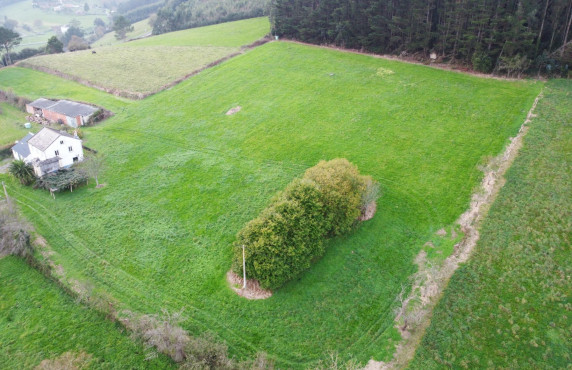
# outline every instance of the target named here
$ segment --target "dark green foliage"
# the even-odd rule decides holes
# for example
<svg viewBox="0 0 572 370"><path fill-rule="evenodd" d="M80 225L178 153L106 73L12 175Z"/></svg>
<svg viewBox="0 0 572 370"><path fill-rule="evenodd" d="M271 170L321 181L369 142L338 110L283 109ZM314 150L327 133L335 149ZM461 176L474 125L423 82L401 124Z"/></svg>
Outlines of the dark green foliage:
<svg viewBox="0 0 572 370"><path fill-rule="evenodd" d="M35 56L44 52L45 49L42 47L36 49L32 48L25 48L23 49L19 52L11 55L11 57L14 62Z"/></svg>
<svg viewBox="0 0 572 370"><path fill-rule="evenodd" d="M35 187L45 189L45 190L56 189L59 191L67 190L68 189L73 191L73 188L86 183L88 179L87 175L83 171L79 171L74 169L63 169L53 173L44 176L36 181Z"/></svg>
<svg viewBox="0 0 572 370"><path fill-rule="evenodd" d="M247 278L257 279L263 288L274 289L295 278L310 267L313 262L325 253L324 242L325 236L337 236L349 232L360 214L362 207L362 197L366 188L366 177L359 174L356 166L343 159L335 159L330 161L322 161L306 171L303 179L296 179L274 198L272 204L262 212L260 216L250 222L238 233L234 248L234 270L242 274L242 246L245 246Z"/></svg>
<svg viewBox="0 0 572 370"><path fill-rule="evenodd" d="M242 273L242 244L246 249L246 263L247 277L258 280L264 288L275 289L297 276L303 271L309 268L313 259L322 256L324 252L323 239L328 229L327 211L321 200L322 195L313 181L296 179L283 192L279 194L271 205L262 212L260 216L248 223L238 234L234 249L234 270Z"/></svg>
<svg viewBox="0 0 572 370"><path fill-rule="evenodd" d="M326 0L318 2L311 0L274 0L271 5L271 19L274 34L308 42L332 44L382 53L399 53L405 51L426 57L431 51L463 63L475 62L473 55L478 52L476 64L479 71L491 71L501 56L512 58L517 55L532 60L545 51L552 53L566 42L572 11L570 3L564 0L523 1L519 0L484 2L480 0L456 1L451 0L422 2L418 0L392 1L378 0L362 0L347 2L336 0Z"/></svg>
<svg viewBox="0 0 572 370"><path fill-rule="evenodd" d="M185 0L168 0L165 4L157 13L157 18L153 28L153 34L160 34L173 31L214 24L233 21L243 19L259 17L265 14L268 2L268 0L246 0L238 2L233 0Z"/></svg>
<svg viewBox="0 0 572 370"><path fill-rule="evenodd" d="M120 40L125 39L126 35L127 34L125 33L132 32L134 28L125 17L121 16L118 17L114 19L113 30L115 31L115 35L116 39Z"/></svg>
<svg viewBox="0 0 572 370"><path fill-rule="evenodd" d="M71 25L68 29L64 34L62 37L62 43L66 46L68 46L69 42L72 40L73 36L77 36L79 38L83 38L84 34L85 34L83 30L77 26L76 26Z"/></svg>
<svg viewBox="0 0 572 370"><path fill-rule="evenodd" d="M572 204L572 173L569 168L572 161L572 107L570 100L572 85L569 81L560 80L549 83L535 113L539 116L532 121L523 147L507 176L507 183L501 191L481 229L481 238L469 263L461 267L452 278L441 301L436 308L429 327L410 367L414 369L445 368L508 368L551 369L566 368L571 364L572 337L570 314L570 302L572 266L571 224Z"/></svg>
<svg viewBox="0 0 572 370"><path fill-rule="evenodd" d="M32 48L25 48L17 52L12 52L4 54L2 58L2 62L7 65L8 60L12 63L35 56L41 54L45 51L45 47L40 47L36 49Z"/></svg>
<svg viewBox="0 0 572 370"><path fill-rule="evenodd" d="M12 175L18 179L21 184L25 185L29 185L35 181L36 177L34 171L31 165L27 164L22 160L14 160L9 167L9 171Z"/></svg>
<svg viewBox="0 0 572 370"><path fill-rule="evenodd" d="M95 18L93 23L95 27L105 27L106 25L104 21L100 18Z"/></svg>
<svg viewBox="0 0 572 370"><path fill-rule="evenodd" d="M55 36L51 36L47 43L46 50L47 55L48 54L61 53L63 52L63 43Z"/></svg>
<svg viewBox="0 0 572 370"><path fill-rule="evenodd" d="M508 77L516 77L520 78L522 74L528 69L530 65L530 60L524 55L518 54L511 57L500 57L498 61L497 69L500 71L505 72Z"/></svg>
<svg viewBox="0 0 572 370"><path fill-rule="evenodd" d="M10 57L10 49L15 46L19 45L22 39L20 35L16 32L4 27L0 27L0 47L4 48L6 53L3 62L6 66L12 64Z"/></svg>
<svg viewBox="0 0 572 370"><path fill-rule="evenodd" d="M472 57L472 65L474 70L480 72L486 73L490 73L493 69L492 60L486 53L482 52L475 52Z"/></svg>
<svg viewBox="0 0 572 370"><path fill-rule="evenodd" d="M362 208L362 197L366 188L366 178L360 175L357 167L345 159L335 159L330 161L321 161L315 166L306 171L304 178L314 181L320 191L322 201L326 207L328 225L327 230L327 234L331 236L337 236L348 232L359 216Z"/></svg>

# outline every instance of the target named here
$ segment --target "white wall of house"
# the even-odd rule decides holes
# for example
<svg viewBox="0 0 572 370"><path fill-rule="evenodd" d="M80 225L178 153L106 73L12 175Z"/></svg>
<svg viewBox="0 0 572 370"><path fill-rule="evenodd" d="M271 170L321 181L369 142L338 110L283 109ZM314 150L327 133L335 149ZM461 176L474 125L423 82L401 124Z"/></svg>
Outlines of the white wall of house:
<svg viewBox="0 0 572 370"><path fill-rule="evenodd" d="M60 162L59 160L60 167L64 167L71 166L75 162L81 162L83 159L83 154L82 143L80 139L71 138L66 136L61 136L55 141L46 149L45 154L48 158L52 158L56 156L60 157Z"/></svg>
<svg viewBox="0 0 572 370"><path fill-rule="evenodd" d="M30 154L29 158L37 158L41 161L55 157L60 157L60 162L59 160L60 167L65 167L70 166L75 162L81 162L83 159L83 152L81 140L65 136L60 136L44 151L42 151L32 145L29 145L30 150Z"/></svg>
<svg viewBox="0 0 572 370"><path fill-rule="evenodd" d="M28 158L33 159L37 158L38 159L41 161L45 160L54 156L48 157L47 157L45 153L32 145L27 144L29 145L30 152L30 156L29 154Z"/></svg>

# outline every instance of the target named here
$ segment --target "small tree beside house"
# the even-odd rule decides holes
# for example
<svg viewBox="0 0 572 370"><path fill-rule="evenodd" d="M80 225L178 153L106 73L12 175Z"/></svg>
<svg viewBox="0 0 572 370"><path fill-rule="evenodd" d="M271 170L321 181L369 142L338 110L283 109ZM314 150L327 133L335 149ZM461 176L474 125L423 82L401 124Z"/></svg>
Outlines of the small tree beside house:
<svg viewBox="0 0 572 370"><path fill-rule="evenodd" d="M105 156L101 155L90 154L85 156L84 160L81 164L82 170L90 177L94 178L96 183L96 187L100 187L98 180L99 175L105 166Z"/></svg>

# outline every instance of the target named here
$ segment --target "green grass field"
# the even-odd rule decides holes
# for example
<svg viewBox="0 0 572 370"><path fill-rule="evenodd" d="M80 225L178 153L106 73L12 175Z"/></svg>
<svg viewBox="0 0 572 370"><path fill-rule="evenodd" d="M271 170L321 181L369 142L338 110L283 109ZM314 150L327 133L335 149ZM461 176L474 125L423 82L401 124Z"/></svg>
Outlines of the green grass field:
<svg viewBox="0 0 572 370"><path fill-rule="evenodd" d="M108 46L115 45L122 43L129 40L138 38L150 33L152 31L152 27L149 25L149 21L150 20L146 19L132 24L134 30L126 34L126 40L117 40L115 37L115 32L108 32L101 38L92 43L92 48L104 46Z"/></svg>
<svg viewBox="0 0 572 370"><path fill-rule="evenodd" d="M550 81L535 112L538 116L532 122L519 156L507 174L507 180L482 227L480 240L470 261L456 272L435 311L429 328L410 368L424 369L449 367L454 368L567 368L572 363L571 304L572 282L570 278L572 271L571 237L572 191L572 107L570 100L572 84L569 80Z"/></svg>
<svg viewBox="0 0 572 370"><path fill-rule="evenodd" d="M28 69L16 67L9 67L1 69L0 90L11 89L19 96L23 96L31 100L34 100L41 97L52 99L69 99L86 102L92 102L112 111L118 115L133 101L126 99L114 96L93 88L90 88L75 82L61 79L48 74Z"/></svg>
<svg viewBox="0 0 572 370"><path fill-rule="evenodd" d="M26 121L26 114L14 107L6 103L0 103L0 112L1 110L0 119L0 147L3 147L7 145L12 144L17 140L22 138L30 131L23 126Z"/></svg>
<svg viewBox="0 0 572 370"><path fill-rule="evenodd" d="M282 367L298 368L312 366L332 352L338 352L343 360L352 357L365 364L371 357L384 361L390 358L399 335L393 326L395 299L415 269L413 258L436 230L449 225L467 208L471 193L480 181L479 165L500 152L520 126L543 83L499 81L364 56L282 42L271 42L205 71L183 83L144 100L125 105L121 113L95 127L84 130L87 145L107 155L107 169L99 179L107 185L99 190L91 186L58 195L54 202L46 192L23 188L5 176L9 190L36 228L58 253L57 259L74 278L90 280L132 310L147 313L184 308L189 318L184 325L193 335L211 329L228 344L233 355L243 357L264 350ZM383 191L376 216L347 236L329 241L327 254L311 270L264 301L247 301L231 292L224 278L231 262L231 245L238 230L266 206L273 194L320 160L344 156L381 183ZM42 74L22 69L0 70L0 86L17 72L19 79L12 88L27 95L38 95L28 82ZM88 89L73 88L76 98L105 105L103 97ZM70 83L46 76L55 90ZM240 104L242 111L227 117L225 111Z"/></svg>
<svg viewBox="0 0 572 370"><path fill-rule="evenodd" d="M115 46L99 47L89 50L35 57L27 60L25 65L45 67L74 76L79 77L97 86L133 93L149 94L161 90L164 86L231 54L238 52L241 46L249 44L261 38L269 32L269 23L266 17L246 20L181 31L121 44ZM93 49L98 54L91 54Z"/></svg>
<svg viewBox="0 0 572 370"><path fill-rule="evenodd" d="M171 361L163 356L146 361L145 349L142 343L133 341L119 326L77 303L52 282L30 267L23 260L13 257L0 258L0 336L0 366L4 369L32 369L43 360L55 358L66 352L85 352L91 355L91 368L169 368L173 366Z"/></svg>

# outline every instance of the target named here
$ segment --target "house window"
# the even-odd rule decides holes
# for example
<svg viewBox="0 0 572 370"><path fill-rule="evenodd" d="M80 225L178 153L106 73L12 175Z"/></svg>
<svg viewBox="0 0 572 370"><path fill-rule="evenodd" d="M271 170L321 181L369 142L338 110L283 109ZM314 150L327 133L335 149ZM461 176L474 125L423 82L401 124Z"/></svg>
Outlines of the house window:
<svg viewBox="0 0 572 370"><path fill-rule="evenodd" d="M55 152L56 157L57 156L59 155L59 151L57 149Z"/></svg>
<svg viewBox="0 0 572 370"><path fill-rule="evenodd" d="M62 140L61 139L60 144L63 144L65 142Z"/></svg>
<svg viewBox="0 0 572 370"><path fill-rule="evenodd" d="M71 146L68 147L70 153L71 152L73 151L73 147Z"/></svg>

